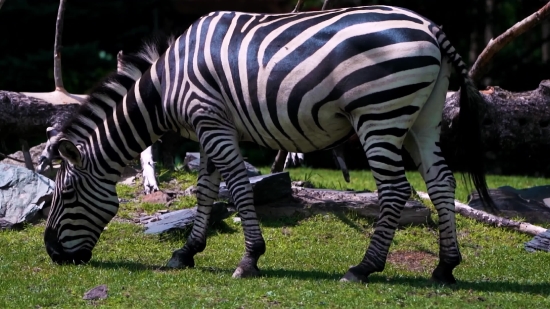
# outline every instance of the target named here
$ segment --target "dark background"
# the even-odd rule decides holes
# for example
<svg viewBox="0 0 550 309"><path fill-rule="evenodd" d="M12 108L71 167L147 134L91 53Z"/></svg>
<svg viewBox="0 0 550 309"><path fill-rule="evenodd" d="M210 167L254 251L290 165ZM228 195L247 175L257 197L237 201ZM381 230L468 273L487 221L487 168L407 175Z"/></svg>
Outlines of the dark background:
<svg viewBox="0 0 550 309"><path fill-rule="evenodd" d="M294 8L296 0L134 0L67 0L64 20L62 62L64 86L71 93L87 93L99 80L116 67L116 55L118 51L131 52L140 46L142 40L158 32L169 33L180 33L197 18L214 10L233 10L253 12L289 12ZM0 11L0 90L35 92L45 92L54 90L53 71L53 48L56 19L59 1L51 0L7 0ZM495 38L514 24L531 14L544 5L547 1L533 0L465 0L461 1L421 0L376 0L365 1L333 0L334 7L380 4L399 6L413 10L443 26L445 33L470 67L491 38ZM550 70L548 59L550 55L548 40L550 36L550 21L545 22L519 37L496 55L491 70L481 82L480 89L487 85L497 85L510 91L522 91L535 89L541 80L548 78ZM270 165L276 153L256 146L243 144L243 153L253 165ZM366 168L364 155L357 145L348 145L346 158L350 168ZM306 155L308 166L333 168L330 150ZM16 138L2 142L0 152L11 153L20 149ZM321 8L323 0L308 0L305 5L305 10L317 10ZM197 146L192 143L183 143L180 151L195 151ZM458 89L457 74L452 75L450 90ZM45 141L45 133L44 140L29 141L31 146Z"/></svg>

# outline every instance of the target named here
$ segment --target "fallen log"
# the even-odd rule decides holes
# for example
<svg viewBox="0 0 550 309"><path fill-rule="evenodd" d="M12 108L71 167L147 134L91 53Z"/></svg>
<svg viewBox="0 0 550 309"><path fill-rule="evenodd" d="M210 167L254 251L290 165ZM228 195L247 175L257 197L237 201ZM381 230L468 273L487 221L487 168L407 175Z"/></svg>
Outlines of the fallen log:
<svg viewBox="0 0 550 309"><path fill-rule="evenodd" d="M480 92L487 103L484 108L482 122L482 140L486 153L486 167L489 173L500 174L521 174L550 175L550 160L547 154L550 150L550 89L550 80L543 80L535 90L522 92L511 92L496 86ZM456 150L457 135L456 124L459 110L458 93L454 93L449 96L444 107L443 113L441 139L441 147L447 161L451 167L458 167L458 159L455 154Z"/></svg>
<svg viewBox="0 0 550 309"><path fill-rule="evenodd" d="M483 223L497 227L502 227L514 230L531 235L535 236L545 232L547 229L525 222L520 222L496 216L485 212L480 210L477 210L455 199L455 208L456 212L466 217L474 219ZM421 198L430 200L428 193L419 191L416 192Z"/></svg>
<svg viewBox="0 0 550 309"><path fill-rule="evenodd" d="M250 178L254 193L254 205L259 219L275 219L287 217L292 217L297 215L307 217L318 214L335 213L354 213L359 216L372 219L378 218L379 214L378 194L370 191L344 191L324 189L316 189L304 187L297 187L298 183L307 186L305 182L295 182L296 186L292 186L288 172L284 172L275 174L265 175ZM173 229L184 229L192 225L196 214L196 208L181 210L156 216L144 216L135 221L146 225L146 233L159 233ZM430 210L419 201L410 199L406 204L398 222L400 226L427 224L432 223ZM229 203L219 202L214 204L211 222L216 222L222 220L235 212L235 207L223 182L220 186L219 199L229 199ZM196 195L196 187L189 187L183 195Z"/></svg>
<svg viewBox="0 0 550 309"><path fill-rule="evenodd" d="M146 224L144 234L157 234L176 229L186 229L192 225L196 215L197 207L187 209L183 209L158 216L153 216L145 218L139 222ZM210 215L209 225L211 225L221 221L231 215L227 208L228 204L221 202L215 202L212 207L211 216Z"/></svg>
<svg viewBox="0 0 550 309"><path fill-rule="evenodd" d="M58 104L53 104L40 98L33 97L22 93L0 90L0 139L17 138L22 138L27 140L35 138L45 138L46 129L49 127L55 127L59 126L73 114L75 113L80 104L76 100L74 103Z"/></svg>
<svg viewBox="0 0 550 309"><path fill-rule="evenodd" d="M307 217L316 214L352 212L362 217L373 219L378 218L379 214L378 193L374 192L368 192L346 191L292 187L293 193L291 197L256 206L256 211L259 218L276 218L291 217L297 215L302 215ZM431 223L430 210L420 202L415 200L409 199L403 210L401 217L398 222L400 226L427 224Z"/></svg>

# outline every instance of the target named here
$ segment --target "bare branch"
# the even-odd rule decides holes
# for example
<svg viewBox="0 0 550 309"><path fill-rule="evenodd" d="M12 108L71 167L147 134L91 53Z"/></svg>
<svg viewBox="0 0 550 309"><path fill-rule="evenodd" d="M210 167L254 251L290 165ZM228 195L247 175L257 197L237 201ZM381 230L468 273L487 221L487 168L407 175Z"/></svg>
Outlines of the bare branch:
<svg viewBox="0 0 550 309"><path fill-rule="evenodd" d="M21 146L26 168L32 171L34 171L34 166L32 160L32 158L29 151L30 149L28 143L25 139L19 139Z"/></svg>
<svg viewBox="0 0 550 309"><path fill-rule="evenodd" d="M63 81L62 77L61 58L62 40L63 22L65 8L65 4L66 0L60 0L60 4L59 6L56 24L56 29L54 47L54 76L55 86L56 90L64 89Z"/></svg>
<svg viewBox="0 0 550 309"><path fill-rule="evenodd" d="M517 23L495 39L490 41L478 58L472 67L469 73L470 77L476 82L487 70L487 66L494 55L497 52L514 39L540 23L550 15L550 2L549 2L539 10L521 21Z"/></svg>
<svg viewBox="0 0 550 309"><path fill-rule="evenodd" d="M18 159L4 154L0 152L0 157L9 159L17 162L24 163L26 162L22 160L20 160Z"/></svg>
<svg viewBox="0 0 550 309"><path fill-rule="evenodd" d="M293 13L300 12L302 9L304 2L304 0L298 0L296 6L292 12L290 13Z"/></svg>
<svg viewBox="0 0 550 309"><path fill-rule="evenodd" d="M332 0L324 0L324 2L321 10L325 10L327 9L329 4L331 1Z"/></svg>
<svg viewBox="0 0 550 309"><path fill-rule="evenodd" d="M273 173L282 172L284 168L284 164L287 156L288 155L288 151L284 150L279 150L277 154L273 164L271 168L271 173Z"/></svg>
<svg viewBox="0 0 550 309"><path fill-rule="evenodd" d="M120 50L117 55L117 72L119 72L119 74L122 70L122 62L123 52L124 51Z"/></svg>
<svg viewBox="0 0 550 309"><path fill-rule="evenodd" d="M485 212L480 210L477 210L467 205L455 200L455 208L456 212L462 215L476 220L493 226L499 227L503 227L521 232L535 236L546 231L546 229L526 222L520 222L496 216ZM424 192L417 191L418 196L424 199L429 199L429 195Z"/></svg>

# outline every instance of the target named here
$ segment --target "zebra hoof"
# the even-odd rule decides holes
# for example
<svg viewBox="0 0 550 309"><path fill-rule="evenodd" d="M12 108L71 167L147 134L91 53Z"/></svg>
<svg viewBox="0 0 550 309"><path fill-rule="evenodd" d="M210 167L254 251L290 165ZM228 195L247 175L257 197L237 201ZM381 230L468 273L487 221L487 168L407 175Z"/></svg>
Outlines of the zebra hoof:
<svg viewBox="0 0 550 309"><path fill-rule="evenodd" d="M344 275L340 280L340 282L351 282L368 283L368 275L366 275L358 274L356 269L353 268L355 267L351 267Z"/></svg>
<svg viewBox="0 0 550 309"><path fill-rule="evenodd" d="M237 268L234 272L232 276L234 278L243 278L256 277L260 275L260 271L256 264L257 264L257 259L252 258L248 257L245 257L239 264Z"/></svg>
<svg viewBox="0 0 550 309"><path fill-rule="evenodd" d="M168 262L166 266L168 268L181 269L188 268L192 268L196 265L194 263L194 259L192 256L190 257L181 250L177 250L175 251L174 251L171 258Z"/></svg>
<svg viewBox="0 0 550 309"><path fill-rule="evenodd" d="M456 279L452 273L454 266L449 265L445 263L439 263L439 264L433 272L432 275L431 280L439 284L452 285L457 283Z"/></svg>
<svg viewBox="0 0 550 309"><path fill-rule="evenodd" d="M260 274L260 272L258 268L256 267L247 268L239 266L234 272L232 276L234 278L245 278L258 277Z"/></svg>

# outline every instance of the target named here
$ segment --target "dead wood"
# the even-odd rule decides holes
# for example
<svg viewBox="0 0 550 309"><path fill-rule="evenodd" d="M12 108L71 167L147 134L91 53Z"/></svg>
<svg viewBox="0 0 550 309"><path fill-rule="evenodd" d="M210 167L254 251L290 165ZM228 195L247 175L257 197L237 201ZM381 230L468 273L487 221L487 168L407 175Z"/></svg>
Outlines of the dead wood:
<svg viewBox="0 0 550 309"><path fill-rule="evenodd" d="M377 219L379 215L378 193L374 192L368 192L344 191L293 187L292 197L279 200L254 206L259 217L270 218L278 218L299 215L309 216L317 214L332 213L353 212L360 216L373 219ZM406 204L399 221L399 226L405 226L411 224L427 224L431 223L430 210L420 202L410 199Z"/></svg>
<svg viewBox="0 0 550 309"><path fill-rule="evenodd" d="M520 35L531 29L540 23L550 15L550 2L549 2L536 12L521 21L517 23L495 39L490 41L486 47L476 60L469 73L470 77L475 81L479 80L484 73L488 70L488 64L495 54L510 42Z"/></svg>
<svg viewBox="0 0 550 309"><path fill-rule="evenodd" d="M455 199L455 208L456 212L462 215L476 220L492 226L498 227L502 227L514 230L535 236L546 231L546 229L526 222L520 222L496 216L485 212L480 210L477 210ZM421 198L425 199L429 199L428 193L424 192L417 191L417 193Z"/></svg>
<svg viewBox="0 0 550 309"><path fill-rule="evenodd" d="M65 6L66 0L60 0L60 3L56 23L56 28L54 46L54 76L55 88L58 90L64 89L64 86L62 76L61 56L62 42L62 37L63 25Z"/></svg>
<svg viewBox="0 0 550 309"><path fill-rule="evenodd" d="M304 3L304 0L298 0L296 5L293 11L291 12L294 13L301 11Z"/></svg>
<svg viewBox="0 0 550 309"><path fill-rule="evenodd" d="M6 91L0 90L0 139L6 139L15 137L24 139L41 138L45 138L46 127L53 127L59 125L69 118L77 109L79 105L77 102L69 104L52 104L39 98L28 96L22 93Z"/></svg>
<svg viewBox="0 0 550 309"><path fill-rule="evenodd" d="M331 3L331 0L325 0L321 9L321 10L325 10L329 8L329 4Z"/></svg>
<svg viewBox="0 0 550 309"><path fill-rule="evenodd" d="M550 163L547 158L550 150L550 107L550 80L545 80L540 83L538 88L531 91L519 92L511 92L496 86L480 92L487 103L483 109L482 128L482 141L486 152L487 168L490 173L517 173L521 174L534 173L544 174L550 172ZM459 93L454 93L447 98L443 113L441 139L441 145L449 165L457 165L459 160L455 156L457 131L455 125L459 110Z"/></svg>

